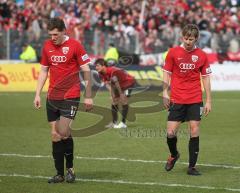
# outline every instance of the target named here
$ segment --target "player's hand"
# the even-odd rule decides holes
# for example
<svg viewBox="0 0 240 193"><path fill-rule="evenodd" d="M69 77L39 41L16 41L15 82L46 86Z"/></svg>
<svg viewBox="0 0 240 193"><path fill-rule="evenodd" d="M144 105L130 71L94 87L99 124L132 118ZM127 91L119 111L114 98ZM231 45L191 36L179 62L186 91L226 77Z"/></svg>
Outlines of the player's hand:
<svg viewBox="0 0 240 193"><path fill-rule="evenodd" d="M39 95L36 95L33 103L34 103L34 105L36 109L40 109L41 107L41 99Z"/></svg>
<svg viewBox="0 0 240 193"><path fill-rule="evenodd" d="M170 99L168 94L164 94L166 95L163 95L163 106L167 109L169 109L170 105Z"/></svg>
<svg viewBox="0 0 240 193"><path fill-rule="evenodd" d="M211 102L206 102L205 106L204 107L204 112L205 116L207 116L211 110Z"/></svg>
<svg viewBox="0 0 240 193"><path fill-rule="evenodd" d="M93 100L90 98L85 98L84 101L85 111L87 111L87 112L92 110L93 106Z"/></svg>

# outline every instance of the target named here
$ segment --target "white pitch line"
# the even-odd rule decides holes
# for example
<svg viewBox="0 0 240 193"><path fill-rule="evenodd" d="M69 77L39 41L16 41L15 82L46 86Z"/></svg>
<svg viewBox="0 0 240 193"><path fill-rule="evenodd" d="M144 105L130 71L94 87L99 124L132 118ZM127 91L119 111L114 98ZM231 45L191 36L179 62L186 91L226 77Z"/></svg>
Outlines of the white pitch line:
<svg viewBox="0 0 240 193"><path fill-rule="evenodd" d="M154 160L149 160L131 159L122 158L110 157L101 157L103 158L97 157L87 157L75 156L75 159L90 160L94 160L105 161L109 160L114 161L134 162L145 163L166 163L166 161ZM0 156L10 157L14 157L31 158L51 158L51 156L49 155L26 155L22 154L6 153L0 153ZM227 165L215 164L207 164L200 163L196 164L199 166L212 167L222 168L231 169L240 169L240 166ZM184 162L178 162L178 164L187 165L190 163Z"/></svg>
<svg viewBox="0 0 240 193"><path fill-rule="evenodd" d="M123 180L118 180L100 179L90 179L80 178L76 178L76 181L87 182L105 183L118 184L138 185L157 186L173 187L192 188L202 189L215 190L225 190L235 192L240 192L240 189L229 188L221 187L203 186L192 185L186 184L171 184L156 182L139 182ZM47 179L51 177L45 176L35 176L27 174L18 174L14 173L12 174L8 174L0 173L0 176L3 177L18 177L36 179Z"/></svg>

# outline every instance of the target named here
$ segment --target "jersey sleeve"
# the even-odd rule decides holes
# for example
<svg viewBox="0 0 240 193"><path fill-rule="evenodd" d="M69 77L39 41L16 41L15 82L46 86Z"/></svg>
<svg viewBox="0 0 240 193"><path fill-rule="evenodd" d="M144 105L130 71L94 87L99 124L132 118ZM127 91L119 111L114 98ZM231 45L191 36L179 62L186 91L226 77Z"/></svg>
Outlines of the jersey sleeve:
<svg viewBox="0 0 240 193"><path fill-rule="evenodd" d="M91 61L83 46L79 43L78 42L76 51L77 55L77 59L78 63L80 66L90 63Z"/></svg>
<svg viewBox="0 0 240 193"><path fill-rule="evenodd" d="M42 49L42 55L40 63L41 65L46 66L48 67L49 65L47 54L46 49L46 45L45 43Z"/></svg>
<svg viewBox="0 0 240 193"><path fill-rule="evenodd" d="M163 70L169 73L172 73L173 69L174 60L172 52L174 51L171 49L170 49L167 54L165 61L165 63L163 67Z"/></svg>
<svg viewBox="0 0 240 193"><path fill-rule="evenodd" d="M202 76L207 76L211 74L212 73L208 60L206 54L205 56L204 63L202 67L201 66L200 71Z"/></svg>
<svg viewBox="0 0 240 193"><path fill-rule="evenodd" d="M111 74L111 81L114 82L120 81L122 78L123 80L123 78L125 75L124 71L123 71L119 69L114 69Z"/></svg>

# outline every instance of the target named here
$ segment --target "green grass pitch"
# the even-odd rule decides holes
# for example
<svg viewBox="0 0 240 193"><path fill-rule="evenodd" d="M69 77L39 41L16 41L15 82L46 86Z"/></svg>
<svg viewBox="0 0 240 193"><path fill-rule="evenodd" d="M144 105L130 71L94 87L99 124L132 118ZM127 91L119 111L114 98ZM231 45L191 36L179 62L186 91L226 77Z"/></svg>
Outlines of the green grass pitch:
<svg viewBox="0 0 240 193"><path fill-rule="evenodd" d="M172 171L167 173L164 169L164 163L169 155L165 137L165 130L167 111L144 114L138 114L135 122L128 122L129 127L126 131L110 129L88 137L75 137L75 169L78 180L73 184L47 184L47 177L55 174L51 153L50 130L46 119L44 94L42 95L43 107L38 111L33 108L34 93L0 93L0 193L127 193L141 193L154 192L159 193L163 192L174 193L178 192L183 193L206 193L240 192L240 131L239 127L240 119L240 92L213 92L213 98L212 111L208 117L204 117L201 124L199 166L202 176L188 176L186 172L188 157L188 138L187 125L183 124L180 129L178 144L181 157ZM100 120L100 116L82 112L77 115L72 128L83 128ZM110 107L108 94L100 91L94 101L96 105Z"/></svg>

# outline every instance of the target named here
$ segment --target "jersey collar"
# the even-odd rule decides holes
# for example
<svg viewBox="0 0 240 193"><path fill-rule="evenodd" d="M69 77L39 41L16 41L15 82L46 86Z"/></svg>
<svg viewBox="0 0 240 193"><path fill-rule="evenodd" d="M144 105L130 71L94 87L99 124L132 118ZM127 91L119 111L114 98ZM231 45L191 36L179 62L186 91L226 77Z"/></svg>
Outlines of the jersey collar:
<svg viewBox="0 0 240 193"><path fill-rule="evenodd" d="M60 44L63 44L67 41L69 40L69 36L65 35L64 34L64 39L62 43Z"/></svg>
<svg viewBox="0 0 240 193"><path fill-rule="evenodd" d="M184 44L181 44L180 47L182 47L185 51L190 52L198 48L197 47L196 45L194 45L193 49L189 51L185 49L186 48L182 45Z"/></svg>

